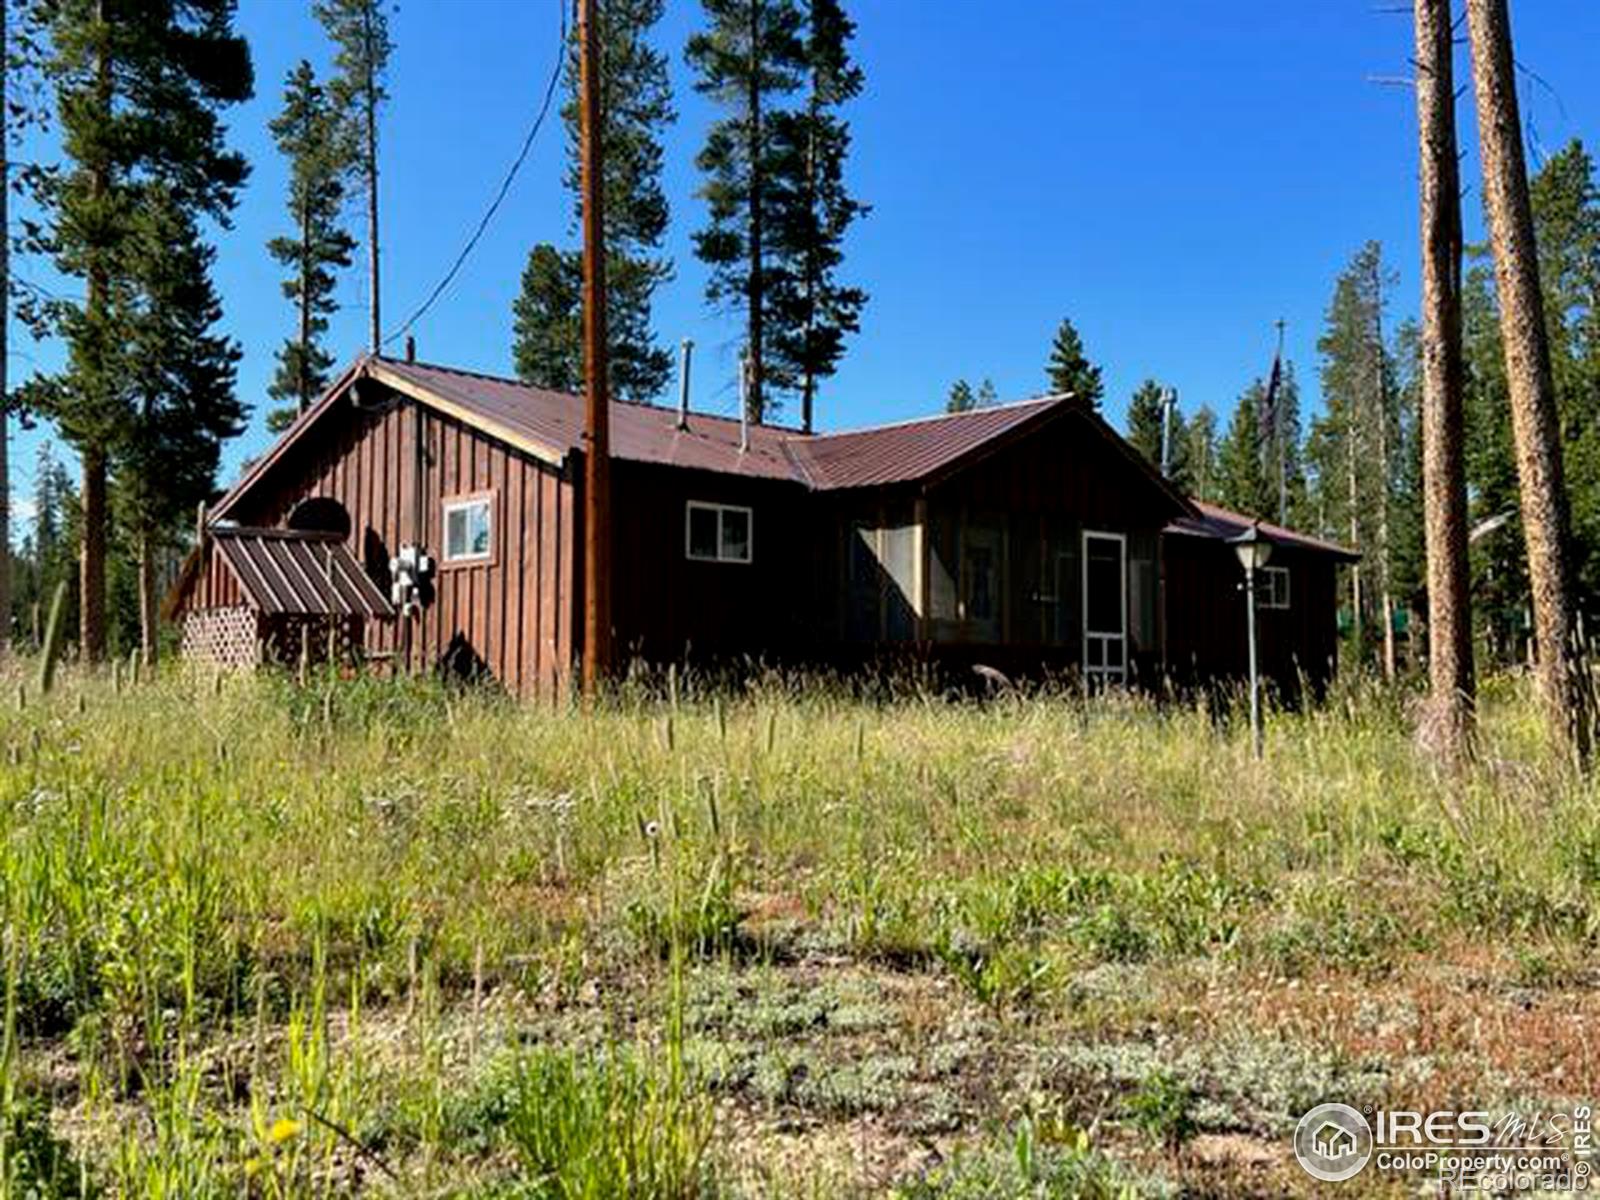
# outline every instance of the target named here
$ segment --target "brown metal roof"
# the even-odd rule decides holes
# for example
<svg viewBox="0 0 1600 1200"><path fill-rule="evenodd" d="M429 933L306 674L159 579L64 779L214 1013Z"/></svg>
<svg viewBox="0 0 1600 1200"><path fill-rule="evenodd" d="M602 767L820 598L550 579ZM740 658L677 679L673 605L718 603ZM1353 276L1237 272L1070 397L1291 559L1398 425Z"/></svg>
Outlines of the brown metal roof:
<svg viewBox="0 0 1600 1200"><path fill-rule="evenodd" d="M748 450L740 452L740 424L737 419L691 413L687 430L678 430L676 409L614 400L610 406L609 439L613 458L754 477L793 479L795 474L783 449L784 442L802 435L796 430L771 425L751 424ZM581 397L533 387L519 382L437 366L381 359L376 362L375 376L383 381L411 386L487 422L492 433L496 426L548 447L559 457L582 448L584 413Z"/></svg>
<svg viewBox="0 0 1600 1200"><path fill-rule="evenodd" d="M1005 405L935 416L856 431L791 439L788 444L790 454L807 485L819 490L877 486L918 480L936 473L992 441L1071 401L1065 397L1049 397Z"/></svg>
<svg viewBox="0 0 1600 1200"><path fill-rule="evenodd" d="M385 618L394 616L394 610L369 576L353 559L338 534L280 529L216 526L207 533L213 549L233 573L252 608L269 615L334 615Z"/></svg>
<svg viewBox="0 0 1600 1200"><path fill-rule="evenodd" d="M1191 502L1199 516L1178 518L1166 527L1166 532L1225 540L1238 536L1253 524L1257 524L1262 535L1274 543L1290 547L1328 555L1353 563L1361 558L1359 553L1336 543L1248 516L1195 498Z"/></svg>
<svg viewBox="0 0 1600 1200"><path fill-rule="evenodd" d="M826 491L926 481L1063 410L1078 411L1100 426L1115 445L1124 445L1097 415L1068 396L1054 396L821 436L771 424L750 425L747 450L741 451L738 419L692 412L683 431L674 408L613 401L610 407L610 448L617 459L756 478L793 481L815 491ZM358 360L214 508L219 518L349 389L369 378L557 466L583 447L583 402L580 397L533 387L517 381L439 366L373 356ZM1145 473L1170 494L1177 509L1186 502L1146 465ZM1142 458L1123 447L1133 461L1145 467Z"/></svg>

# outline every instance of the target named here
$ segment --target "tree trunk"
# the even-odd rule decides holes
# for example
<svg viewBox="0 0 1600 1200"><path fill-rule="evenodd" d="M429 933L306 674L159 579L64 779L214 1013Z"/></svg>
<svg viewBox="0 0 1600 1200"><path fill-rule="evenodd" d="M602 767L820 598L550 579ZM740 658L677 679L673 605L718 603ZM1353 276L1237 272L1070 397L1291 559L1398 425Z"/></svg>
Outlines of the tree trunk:
<svg viewBox="0 0 1600 1200"><path fill-rule="evenodd" d="M377 355L381 346L379 218L377 139L377 82L373 62L372 12L369 6L365 13L367 64L365 76L365 173L367 189L371 353Z"/></svg>
<svg viewBox="0 0 1600 1200"><path fill-rule="evenodd" d="M1389 437L1390 421L1389 399L1384 361L1385 355L1382 321L1382 277L1381 260L1373 259L1373 308L1374 320L1373 341L1375 417L1378 447L1377 542L1379 584L1383 645L1383 667L1385 679L1393 680L1395 673L1395 645L1393 629L1392 566L1390 527L1390 496L1391 474Z"/></svg>
<svg viewBox="0 0 1600 1200"><path fill-rule="evenodd" d="M150 530L140 530L138 538L138 586L140 613L141 655L146 668L156 665L158 651L158 611L152 541Z"/></svg>
<svg viewBox="0 0 1600 1200"><path fill-rule="evenodd" d="M1520 501L1533 601L1539 686L1550 738L1582 763L1587 761L1589 737L1585 682L1582 678L1568 550L1569 528L1558 422L1515 85L1515 72L1506 0L1467 0L1485 201L1494 260L1519 480Z"/></svg>
<svg viewBox="0 0 1600 1200"><path fill-rule="evenodd" d="M82 540L80 563L80 635L82 656L86 662L99 662L104 658L106 647L105 621L106 579L105 569L107 513L107 457L103 448L95 444L86 444L81 453L81 484Z"/></svg>
<svg viewBox="0 0 1600 1200"><path fill-rule="evenodd" d="M1361 548L1360 529L1360 505L1357 463L1357 443L1359 436L1359 412L1352 397L1346 428L1346 458L1350 548L1358 552ZM1355 561L1350 568L1353 637L1359 666L1364 660L1362 607L1363 599L1361 564Z"/></svg>
<svg viewBox="0 0 1600 1200"><path fill-rule="evenodd" d="M106 603L107 449L99 435L91 435L81 448L81 506L82 526L80 560L80 643L83 660L92 663L102 660L106 649L105 608ZM103 250L93 249L86 274L86 314L92 335L106 319L105 308L108 296L107 271ZM98 30L96 104L108 121L111 113L111 84L104 3L98 0L96 12ZM109 186L108 171L102 157L91 169L91 191L97 199L103 198ZM104 377L107 365L101 362L97 374Z"/></svg>
<svg viewBox="0 0 1600 1200"><path fill-rule="evenodd" d="M807 247L806 266L806 326L803 343L805 356L802 379L802 431L809 434L813 427L813 410L816 381L813 360L818 294L820 288L817 241ZM811 80L811 94L808 109L810 124L807 135L806 182L807 212L816 223L815 238L821 238L821 221L818 214L816 144L817 130L821 112L820 84L814 67Z"/></svg>
<svg viewBox="0 0 1600 1200"><path fill-rule="evenodd" d="M748 324L749 352L747 418L757 424L763 420L765 406L763 360L764 323L762 254L763 250L763 145L760 37L762 0L749 0L749 52L747 98L748 110L748 151L750 176L748 260Z"/></svg>
<svg viewBox="0 0 1600 1200"><path fill-rule="evenodd" d="M1430 703L1428 743L1452 766L1461 763L1470 754L1475 704L1475 673L1472 647L1463 428L1464 387L1460 282L1462 243L1452 52L1451 0L1415 0L1417 103L1419 129L1422 267L1422 386L1423 494L1427 567Z"/></svg>
<svg viewBox="0 0 1600 1200"><path fill-rule="evenodd" d="M303 200L300 213L301 257L299 287L298 336L300 351L296 384L298 413L304 414L310 406L312 399L310 351L311 333L311 276L314 268L312 261L309 200Z"/></svg>
<svg viewBox="0 0 1600 1200"><path fill-rule="evenodd" d="M9 433L7 356L8 350L7 329L9 318L9 187L3 185L9 178L9 136L11 123L7 92L9 53L7 21L8 3L0 0L0 654L10 649L12 618L11 579L12 574L10 528L9 479Z"/></svg>

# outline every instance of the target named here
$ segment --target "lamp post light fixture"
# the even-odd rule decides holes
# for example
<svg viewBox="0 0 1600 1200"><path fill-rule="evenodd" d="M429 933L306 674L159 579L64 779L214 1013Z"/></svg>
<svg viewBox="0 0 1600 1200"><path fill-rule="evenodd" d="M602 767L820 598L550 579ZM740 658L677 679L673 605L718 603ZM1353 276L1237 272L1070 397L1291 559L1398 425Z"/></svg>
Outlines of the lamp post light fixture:
<svg viewBox="0 0 1600 1200"><path fill-rule="evenodd" d="M1261 535L1258 522L1253 522L1249 527L1230 541L1245 572L1244 592L1246 600L1249 684L1250 688L1250 713L1254 755L1259 760L1263 755L1263 735L1260 705L1260 685L1257 654L1255 582L1257 571L1264 567L1270 559L1273 543Z"/></svg>

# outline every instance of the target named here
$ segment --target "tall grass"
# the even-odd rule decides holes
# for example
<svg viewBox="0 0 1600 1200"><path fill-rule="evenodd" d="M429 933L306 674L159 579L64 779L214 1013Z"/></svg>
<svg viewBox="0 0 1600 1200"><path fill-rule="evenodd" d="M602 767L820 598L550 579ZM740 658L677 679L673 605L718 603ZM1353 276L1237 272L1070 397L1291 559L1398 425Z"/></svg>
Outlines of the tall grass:
<svg viewBox="0 0 1600 1200"><path fill-rule="evenodd" d="M1600 929L1600 830L1594 785L1535 759L1530 702L1521 684L1487 688L1482 762L1465 778L1443 778L1415 751L1402 700L1369 682L1353 682L1320 709L1269 714L1267 761L1255 764L1241 725L1199 710L1057 691L965 704L895 681L865 700L845 686L774 678L728 693L682 678L663 690L636 680L595 714L534 708L414 682L224 678L171 671L132 687L64 668L50 693L0 715L0 906L6 1014L0 1050L0 1193L19 1194L39 1173L128 1196L408 1194L458 1176L472 1144L478 1171L530 1196L705 1195L721 1169L708 1101L683 1056L682 979L698 963L780 959L796 941L863 962L946 974L995 1011L1050 1002L1065 974L1093 964L1208 959L1292 974L1322 968L1382 974L1400 958L1493 929L1536 943L1591 947ZM598 1030L582 1045L518 1049L513 1018L486 1014L486 996L560 1005L626 974L660 989L645 1022ZM465 1129L458 1118L490 1059L504 1065L493 1116ZM424 1077L401 1078L399 1046Z"/></svg>

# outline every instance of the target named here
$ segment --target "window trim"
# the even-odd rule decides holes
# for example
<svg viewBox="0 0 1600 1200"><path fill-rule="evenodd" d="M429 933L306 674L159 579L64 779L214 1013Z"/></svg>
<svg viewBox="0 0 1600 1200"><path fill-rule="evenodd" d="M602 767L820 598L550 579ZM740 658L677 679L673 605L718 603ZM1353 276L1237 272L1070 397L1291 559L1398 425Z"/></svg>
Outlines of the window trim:
<svg viewBox="0 0 1600 1200"><path fill-rule="evenodd" d="M1275 583L1264 590L1258 585L1256 591L1258 608L1277 611L1290 609L1292 601L1290 568L1282 565L1267 565L1260 568L1263 577L1270 576L1281 582L1281 596L1279 586Z"/></svg>
<svg viewBox="0 0 1600 1200"><path fill-rule="evenodd" d="M495 490L491 489L443 497L441 511L441 536L439 562L441 569L493 566L497 560L497 547L498 519ZM449 555L449 518L453 512L475 508L480 505L486 508L489 527L488 550L481 554Z"/></svg>
<svg viewBox="0 0 1600 1200"><path fill-rule="evenodd" d="M687 500L685 510L684 539L685 556L688 561L737 565L752 565L754 556L754 530L753 507L696 500ZM696 554L692 545L692 512L697 509L714 512L717 519L717 550L715 555ZM722 555L723 541L723 515L727 512L738 512L745 515L747 526L746 556L742 558L726 557Z"/></svg>

